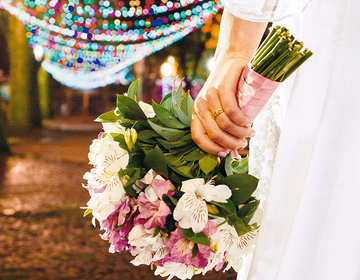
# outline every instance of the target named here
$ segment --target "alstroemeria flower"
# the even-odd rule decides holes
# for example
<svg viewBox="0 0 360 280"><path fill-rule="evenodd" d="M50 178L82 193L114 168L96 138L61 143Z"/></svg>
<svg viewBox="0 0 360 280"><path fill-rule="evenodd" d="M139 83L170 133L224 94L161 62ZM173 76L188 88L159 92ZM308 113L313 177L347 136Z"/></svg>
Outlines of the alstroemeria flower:
<svg viewBox="0 0 360 280"><path fill-rule="evenodd" d="M120 121L116 121L118 122L108 123L102 123L103 128L105 133L114 133L125 134L125 128L122 126Z"/></svg>
<svg viewBox="0 0 360 280"><path fill-rule="evenodd" d="M193 277L195 271L194 267L190 265L186 265L182 263L171 262L167 262L161 266L157 267L154 274L157 275L164 277L168 276L167 280L171 280L174 276L182 280L189 279Z"/></svg>
<svg viewBox="0 0 360 280"><path fill-rule="evenodd" d="M156 180L157 176L148 187L139 195L138 200L139 210L140 214L135 217L134 224L137 225L144 225L147 230L151 229L157 226L163 228L165 227L166 217L171 214L171 210L162 199L163 194L170 194L170 189L172 184L170 180L165 181L160 177L162 179L157 179Z"/></svg>
<svg viewBox="0 0 360 280"><path fill-rule="evenodd" d="M228 264L225 270L227 270L232 267L236 271L240 270L242 266L243 260L243 256L247 254L254 249L249 244L250 242L254 242L256 236L256 232L249 232L239 237L234 227L226 223L220 226L219 225L217 232L210 237L216 242L217 246L217 251L216 253L226 257Z"/></svg>
<svg viewBox="0 0 360 280"><path fill-rule="evenodd" d="M211 251L211 247L199 244L197 244L198 248L198 252L196 256L192 258L192 251L195 245L194 243L186 238L181 229L182 228L177 228L175 231L171 232L170 238L166 244L170 252L170 254L164 258L164 262L170 262L183 263L187 265L191 265L199 269L205 268L208 264L209 259ZM212 221L208 221L205 227L203 232L209 237L216 232L216 223Z"/></svg>
<svg viewBox="0 0 360 280"><path fill-rule="evenodd" d="M105 230L105 233L101 235L101 239L108 240L111 244L109 251L111 253L120 252L124 250L128 247L128 243L127 236L130 231L133 227L131 211L131 207L135 203L128 197L124 202L117 205L115 211L108 216L105 220L101 221L100 226L101 224L101 230Z"/></svg>
<svg viewBox="0 0 360 280"><path fill-rule="evenodd" d="M208 210L206 201L210 202L211 201L226 203L227 199L231 197L232 193L228 186L224 185L220 185L214 186L211 181L204 183L204 179L200 178L185 180L182 184L181 191L184 193L178 202L173 214L175 220L179 222L179 226L184 229L191 228L195 234L202 231L208 221Z"/></svg>
<svg viewBox="0 0 360 280"><path fill-rule="evenodd" d="M120 169L125 169L128 163L129 159L128 152L120 147L118 142L114 141L110 133L107 133L103 138L94 140L90 147L90 151L88 155L90 161L89 163L95 166L100 166L105 168L109 171L114 172L119 172Z"/></svg>
<svg viewBox="0 0 360 280"><path fill-rule="evenodd" d="M110 201L109 198L109 194L106 190L102 193L95 193L90 199L87 204L87 208L92 209L92 213L94 217L95 218L99 221L103 221L104 220L112 213L116 210L116 202Z"/></svg>
<svg viewBox="0 0 360 280"><path fill-rule="evenodd" d="M130 251L133 256L136 256L134 260L130 262L137 266L137 265L144 264L149 265L154 262L160 260L165 257L168 253L168 249L166 245L166 239L159 234L153 238L154 230L147 230L144 226L138 225L132 228L128 235L129 243L132 247Z"/></svg>
<svg viewBox="0 0 360 280"><path fill-rule="evenodd" d="M103 138L98 140L94 140L93 144L90 147L89 159L91 164L96 166L89 172L85 173L84 179L88 180L88 188L96 190L105 190L109 201L117 203L125 198L126 194L123 184L126 182L125 178L120 178L118 173L121 169L125 169L129 160L128 152L120 147L118 142L114 141L110 134L108 134ZM91 195L92 192L89 190Z"/></svg>

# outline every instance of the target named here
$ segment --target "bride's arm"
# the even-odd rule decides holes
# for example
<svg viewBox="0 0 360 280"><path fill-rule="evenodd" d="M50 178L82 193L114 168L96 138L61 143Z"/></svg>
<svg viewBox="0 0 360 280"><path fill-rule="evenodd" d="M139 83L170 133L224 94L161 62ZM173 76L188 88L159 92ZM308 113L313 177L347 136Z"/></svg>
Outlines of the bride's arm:
<svg viewBox="0 0 360 280"><path fill-rule="evenodd" d="M225 9L222 18L218 43L215 55L215 65L214 69L210 74L204 86L195 101L192 111L192 136L195 143L206 152L223 156L231 150L245 147L247 143L245 138L253 135L254 131L251 127L251 121L243 115L237 105L236 95L238 86L239 78L244 67L251 59L254 54L261 39L267 24L266 22L254 22L241 19L236 17ZM214 118L212 113L221 108L224 112Z"/></svg>

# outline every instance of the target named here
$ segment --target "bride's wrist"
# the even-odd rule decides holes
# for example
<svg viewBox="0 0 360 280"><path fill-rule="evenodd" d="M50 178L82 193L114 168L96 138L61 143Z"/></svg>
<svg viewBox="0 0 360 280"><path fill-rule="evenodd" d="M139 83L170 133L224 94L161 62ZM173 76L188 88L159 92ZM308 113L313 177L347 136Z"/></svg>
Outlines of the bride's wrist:
<svg viewBox="0 0 360 280"><path fill-rule="evenodd" d="M228 61L238 61L236 62L245 65L249 63L252 57L248 54L240 51L220 51L215 53L215 66L222 64L223 64Z"/></svg>

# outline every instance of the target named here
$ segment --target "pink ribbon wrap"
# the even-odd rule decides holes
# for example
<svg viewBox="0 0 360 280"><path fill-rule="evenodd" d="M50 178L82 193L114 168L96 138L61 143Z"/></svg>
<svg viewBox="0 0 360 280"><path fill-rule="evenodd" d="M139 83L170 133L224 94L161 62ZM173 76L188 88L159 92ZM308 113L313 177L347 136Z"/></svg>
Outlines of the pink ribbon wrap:
<svg viewBox="0 0 360 280"><path fill-rule="evenodd" d="M253 121L263 108L277 88L281 83L274 81L268 79L262 76L251 69L251 63L249 63L244 69L240 78L239 85L238 98L239 106L243 114L247 117Z"/></svg>

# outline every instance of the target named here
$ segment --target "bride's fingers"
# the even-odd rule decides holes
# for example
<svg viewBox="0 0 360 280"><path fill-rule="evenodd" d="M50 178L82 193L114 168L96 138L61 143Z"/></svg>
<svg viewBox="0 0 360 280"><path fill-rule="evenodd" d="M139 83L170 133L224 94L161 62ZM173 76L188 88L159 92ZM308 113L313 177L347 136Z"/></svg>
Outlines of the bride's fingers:
<svg viewBox="0 0 360 280"><path fill-rule="evenodd" d="M224 131L237 138L243 138L250 137L254 136L255 131L251 127L250 123L247 124L247 127L241 126L235 123L227 116L227 112L223 109L219 95L219 91L213 87L209 87L206 92L206 99L200 99L196 101L196 108L198 109L196 112L201 119L202 123L206 123L206 127L213 122L209 117L209 114L205 114L209 111L212 117L220 128ZM237 110L241 110L238 107Z"/></svg>
<svg viewBox="0 0 360 280"><path fill-rule="evenodd" d="M224 80L224 81L219 84L217 89L218 89L222 107L228 118L234 123L238 126L244 127L248 127L251 125L252 121L245 116L244 116L238 106L238 102L237 88L234 88L234 85ZM230 71L225 79L228 80L239 79L239 73L235 73L234 71Z"/></svg>
<svg viewBox="0 0 360 280"><path fill-rule="evenodd" d="M192 114L192 119L191 132L193 141L203 150L211 154L218 155L222 157L226 156L226 154L228 154L230 150L226 149L218 144L214 142L209 138L204 129L200 120L196 114Z"/></svg>
<svg viewBox="0 0 360 280"><path fill-rule="evenodd" d="M194 107L192 108L194 117L193 121L198 118L202 125L202 129L206 134L207 140L216 143L224 148L234 150L234 149L243 148L247 145L247 141L243 138L239 138L232 135L226 132L220 128L214 119L212 113L208 109L204 109L203 101L200 99ZM203 141L203 139L197 137L196 131L194 131L193 141L196 143ZM195 124L192 124L194 130L199 127L195 127Z"/></svg>
<svg viewBox="0 0 360 280"><path fill-rule="evenodd" d="M222 114L222 113L215 117L215 120L218 125L221 129L238 138L243 138L252 137L255 135L255 131L254 131L249 124L248 127L240 126L234 123L226 114L227 113Z"/></svg>

